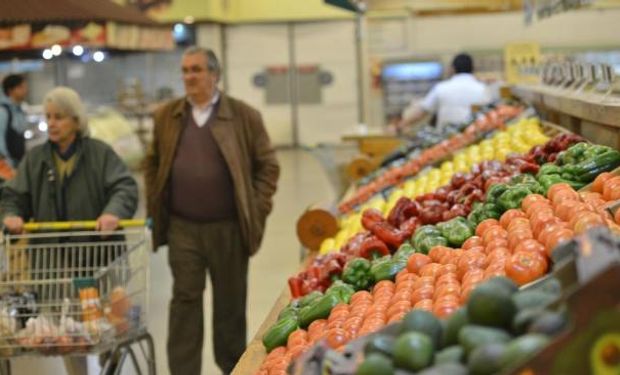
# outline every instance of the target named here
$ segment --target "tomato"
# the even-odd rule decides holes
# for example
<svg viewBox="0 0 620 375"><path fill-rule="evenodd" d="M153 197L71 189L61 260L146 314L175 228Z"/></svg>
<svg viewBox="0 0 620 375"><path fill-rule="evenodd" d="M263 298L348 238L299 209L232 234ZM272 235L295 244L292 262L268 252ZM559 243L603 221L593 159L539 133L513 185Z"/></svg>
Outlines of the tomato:
<svg viewBox="0 0 620 375"><path fill-rule="evenodd" d="M552 205L554 208L561 204L562 202L569 201L578 201L579 203L580 199L579 194L574 190L564 190L556 192L556 193L553 200L552 201Z"/></svg>
<svg viewBox="0 0 620 375"><path fill-rule="evenodd" d="M430 263L425 265L421 268L419 272L420 276L426 276L433 277L433 280L441 267L441 264L437 263Z"/></svg>
<svg viewBox="0 0 620 375"><path fill-rule="evenodd" d="M405 300L409 301L413 292L413 288L412 287L410 288L401 290L395 293L393 297L390 299L390 303L393 303L397 301Z"/></svg>
<svg viewBox="0 0 620 375"><path fill-rule="evenodd" d="M570 191L574 191L572 187L566 183L556 183L549 188L547 192L547 198L551 201L553 202L555 195L560 191L566 191L564 190Z"/></svg>
<svg viewBox="0 0 620 375"><path fill-rule="evenodd" d="M432 263L432 261L430 257L424 254L418 253L413 253L409 258L407 264L407 270L411 273L415 274L419 274L421 269L426 265Z"/></svg>
<svg viewBox="0 0 620 375"><path fill-rule="evenodd" d="M506 230L501 227L502 226L497 225L489 228L486 230L483 236L483 240L485 244L487 244L493 240L499 238L503 238L507 239L508 233Z"/></svg>
<svg viewBox="0 0 620 375"><path fill-rule="evenodd" d="M580 210L587 209L585 203L575 200L564 200L559 204L555 207L554 211L557 217L564 221L569 221L571 217L571 213Z"/></svg>
<svg viewBox="0 0 620 375"><path fill-rule="evenodd" d="M532 231L529 229L523 229L519 230L516 230L509 233L508 238L508 248L512 250L514 250L518 244L525 240L534 238Z"/></svg>
<svg viewBox="0 0 620 375"><path fill-rule="evenodd" d="M372 301L372 296L369 291L363 290L362 291L358 291L353 294L350 300L350 301L352 305L359 301L364 300Z"/></svg>
<svg viewBox="0 0 620 375"><path fill-rule="evenodd" d="M373 289L373 295L382 289L384 289L392 291L396 288L393 282L389 280L382 280L377 283Z"/></svg>
<svg viewBox="0 0 620 375"><path fill-rule="evenodd" d="M423 286L428 285L433 285L435 280L434 277L425 276L417 279L414 283L413 289L415 290Z"/></svg>
<svg viewBox="0 0 620 375"><path fill-rule="evenodd" d="M449 316L453 314L459 308L459 304L457 303L451 303L449 304L446 303L435 306L434 306L432 311L434 315L441 319Z"/></svg>
<svg viewBox="0 0 620 375"><path fill-rule="evenodd" d="M402 282L396 284L395 293L395 295L401 292L413 289L413 284L414 286L415 282L414 280L408 280L404 281L400 281Z"/></svg>
<svg viewBox="0 0 620 375"><path fill-rule="evenodd" d="M525 213L522 210L518 209L510 209L505 212L504 212L500 218L499 222L501 226L505 229L508 229L508 226L513 219L521 217L524 218L526 217Z"/></svg>
<svg viewBox="0 0 620 375"><path fill-rule="evenodd" d="M537 212L542 211L551 211L552 213L552 207L548 202L542 201L535 201L530 205L526 211L526 215L530 218Z"/></svg>
<svg viewBox="0 0 620 375"><path fill-rule="evenodd" d="M548 267L547 260L537 252L530 252L522 251L520 252L515 252L509 259L506 264L506 275L519 285L523 285L538 279L546 273Z"/></svg>
<svg viewBox="0 0 620 375"><path fill-rule="evenodd" d="M421 300L414 305L413 309L418 309L425 310L431 312L432 312L433 307L433 303L432 299L424 299L422 300Z"/></svg>
<svg viewBox="0 0 620 375"><path fill-rule="evenodd" d="M402 278L406 276L411 274L406 268L397 273L397 274L395 278L395 283L397 286L399 282L402 282Z"/></svg>
<svg viewBox="0 0 620 375"><path fill-rule="evenodd" d="M576 235L577 234L581 234L593 227L598 226L605 225L605 219L599 214L592 212L581 212L576 218L572 227Z"/></svg>
<svg viewBox="0 0 620 375"><path fill-rule="evenodd" d="M388 307L386 314L388 318L390 317L396 313L403 312L407 312L411 310L412 306L410 301L400 301Z"/></svg>
<svg viewBox="0 0 620 375"><path fill-rule="evenodd" d="M530 220L526 217L517 217L512 220L505 229L509 232L518 228L524 228L529 229L531 228L531 224Z"/></svg>
<svg viewBox="0 0 620 375"><path fill-rule="evenodd" d="M337 329L332 329L327 332L326 342L329 347L333 349L337 348L347 343L349 339L346 331L340 328L335 328Z"/></svg>
<svg viewBox="0 0 620 375"><path fill-rule="evenodd" d="M549 203L548 199L543 196L539 194L528 194L522 201L521 206L522 210L526 213L528 212L528 207L530 207L534 202L541 201L547 203Z"/></svg>
<svg viewBox="0 0 620 375"><path fill-rule="evenodd" d="M616 188L616 186L620 186L620 176L615 176L605 181L603 185L603 199L607 201L611 200L612 190Z"/></svg>
<svg viewBox="0 0 620 375"><path fill-rule="evenodd" d="M435 262L439 262L439 261L443 256L452 251L452 248L451 248L444 246L435 246L429 251L428 255L434 263Z"/></svg>
<svg viewBox="0 0 620 375"><path fill-rule="evenodd" d="M548 215L540 216L532 219L532 231L535 238L538 238L542 230L543 230L550 225L556 224L560 222L559 218L551 214Z"/></svg>
<svg viewBox="0 0 620 375"><path fill-rule="evenodd" d="M437 277L434 286L435 288L439 288L441 286L445 284L459 283L457 277L456 271L452 273L447 273ZM449 265L455 268L456 270L456 265Z"/></svg>
<svg viewBox="0 0 620 375"><path fill-rule="evenodd" d="M442 296L447 295L453 294L454 295L459 295L461 290L461 287L459 283L444 283L444 284L436 288L433 297L435 300Z"/></svg>
<svg viewBox="0 0 620 375"><path fill-rule="evenodd" d="M318 337L324 333L324 330L328 322L324 319L319 319L314 321L308 326L308 338L311 342L313 338L314 337Z"/></svg>
<svg viewBox="0 0 620 375"><path fill-rule="evenodd" d="M526 239L517 245L514 249L515 252L526 251L534 251L542 255L542 256L546 256L546 250L544 245L538 241L534 239Z"/></svg>
<svg viewBox="0 0 620 375"><path fill-rule="evenodd" d="M551 233L546 239L545 243L545 247L547 252L548 257L551 259L552 253L556 246L565 241L572 239L574 236L574 232L569 229L563 229Z"/></svg>
<svg viewBox="0 0 620 375"><path fill-rule="evenodd" d="M546 244L547 238L550 234L561 230L566 229L563 225L559 223L554 223L556 224L551 224L544 228L540 233L537 238L538 241L543 244Z"/></svg>
<svg viewBox="0 0 620 375"><path fill-rule="evenodd" d="M508 248L508 240L503 238L497 238L488 243L483 251L487 254L498 248Z"/></svg>
<svg viewBox="0 0 620 375"><path fill-rule="evenodd" d="M445 264L440 266L436 273L435 278L438 278L446 274L456 274L457 270L457 269L456 265L452 264Z"/></svg>
<svg viewBox="0 0 620 375"><path fill-rule="evenodd" d="M462 248L466 250L477 246L482 246L483 244L482 238L478 236L473 236L469 238L462 244Z"/></svg>
<svg viewBox="0 0 620 375"><path fill-rule="evenodd" d="M601 173L597 176L592 184L592 191L596 192L597 193L602 193L603 191L603 187L605 182L613 177L613 174L609 172L605 172Z"/></svg>
<svg viewBox="0 0 620 375"><path fill-rule="evenodd" d="M482 237L484 233L489 226L499 225L499 222L495 219L489 218L491 219L486 219L479 223L477 227L476 228L476 233L475 233L477 236Z"/></svg>
<svg viewBox="0 0 620 375"><path fill-rule="evenodd" d="M463 250L457 249L455 249L448 253L440 260L440 264L452 264L456 265L462 254L464 253Z"/></svg>
<svg viewBox="0 0 620 375"><path fill-rule="evenodd" d="M387 324L389 324L400 321L403 319L407 312L402 312L393 315L388 318Z"/></svg>
<svg viewBox="0 0 620 375"><path fill-rule="evenodd" d="M478 283L482 280L484 272L482 268L474 268L476 269L471 269L465 273L461 280L461 288L463 289L467 287L469 285Z"/></svg>
<svg viewBox="0 0 620 375"><path fill-rule="evenodd" d="M612 201L620 200L620 183L618 183L614 185L611 185L608 191L607 200Z"/></svg>
<svg viewBox="0 0 620 375"><path fill-rule="evenodd" d="M498 266L500 267L495 267L487 268L484 272L483 281L485 281L498 276L506 276L505 268L504 264L502 264Z"/></svg>
<svg viewBox="0 0 620 375"><path fill-rule="evenodd" d="M462 279L465 274L472 269L483 269L486 265L486 255L481 252L470 252L472 251L466 253L460 258L457 266L458 270L458 277Z"/></svg>
<svg viewBox="0 0 620 375"><path fill-rule="evenodd" d="M427 285L414 290L411 296L411 304L414 305L418 302L425 299L430 299L433 297L434 293L434 286L430 285Z"/></svg>
<svg viewBox="0 0 620 375"><path fill-rule="evenodd" d="M490 264L495 262L498 261L507 259L511 254L510 250L508 248L504 247L500 247L496 248L487 254L486 259L487 264Z"/></svg>

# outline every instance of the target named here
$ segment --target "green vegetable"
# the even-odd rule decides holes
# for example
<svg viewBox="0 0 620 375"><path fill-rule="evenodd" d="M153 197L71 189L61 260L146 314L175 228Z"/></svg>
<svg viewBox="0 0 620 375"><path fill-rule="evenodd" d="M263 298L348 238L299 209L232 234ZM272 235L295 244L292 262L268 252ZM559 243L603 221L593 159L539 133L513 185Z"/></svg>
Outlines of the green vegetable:
<svg viewBox="0 0 620 375"><path fill-rule="evenodd" d="M620 164L620 152L612 149L610 150L575 165L573 169L573 174L578 182L590 182L594 180L599 173L612 170Z"/></svg>
<svg viewBox="0 0 620 375"><path fill-rule="evenodd" d="M302 308L311 304L323 296L323 293L319 291L314 291L310 293L299 299L299 308Z"/></svg>
<svg viewBox="0 0 620 375"><path fill-rule="evenodd" d="M545 194L552 185L559 183L567 183L576 190L580 189L587 184L586 183L569 180L563 178L559 175L544 175L539 178L539 181L542 186L544 190Z"/></svg>
<svg viewBox="0 0 620 375"><path fill-rule="evenodd" d="M325 294L324 296L312 303L312 304L301 309L299 313L299 325L304 328L314 321L319 319L323 319L328 317L333 307L342 302L336 294Z"/></svg>
<svg viewBox="0 0 620 375"><path fill-rule="evenodd" d="M428 253L433 247L438 246L445 246L449 245L447 239L442 236L437 236L433 237L425 237L421 242L418 247L416 247L417 251L424 254L428 254Z"/></svg>
<svg viewBox="0 0 620 375"><path fill-rule="evenodd" d="M466 239L467 240L469 237L473 236L474 232L465 218L461 217L456 217L444 223L439 227L442 232L442 236L446 238L449 245L453 247L460 247Z"/></svg>
<svg viewBox="0 0 620 375"><path fill-rule="evenodd" d="M552 163L546 163L540 167L539 171L536 177L539 178L542 176L547 175L557 175L562 173L562 167L556 165Z"/></svg>
<svg viewBox="0 0 620 375"><path fill-rule="evenodd" d="M380 353L372 353L367 356L357 369L355 373L357 375L390 375L394 373L394 367L390 358Z"/></svg>
<svg viewBox="0 0 620 375"><path fill-rule="evenodd" d="M508 190L508 185L506 184L497 184L493 185L487 190L486 195L486 202L493 203L495 203L498 198L507 190Z"/></svg>
<svg viewBox="0 0 620 375"><path fill-rule="evenodd" d="M356 290L361 290L365 289L369 287L372 281L372 276L370 272L371 268L371 263L369 260L362 258L356 258L351 260L346 264L342 274L342 280L347 283L351 285Z"/></svg>
<svg viewBox="0 0 620 375"><path fill-rule="evenodd" d="M289 335L299 327L297 319L293 317L287 317L277 321L265 334L262 340L263 344L268 352L279 346L286 345L287 341Z"/></svg>
<svg viewBox="0 0 620 375"><path fill-rule="evenodd" d="M336 280L326 291L325 294L327 295L329 294L334 295L338 298L340 302L345 303L349 303L351 296L356 292L353 286L346 283L340 280Z"/></svg>
<svg viewBox="0 0 620 375"><path fill-rule="evenodd" d="M434 350L432 340L425 334L417 332L408 332L399 336L394 346L394 362L397 367L407 370L414 371L420 370L429 366L432 362L434 354Z"/></svg>
<svg viewBox="0 0 620 375"><path fill-rule="evenodd" d="M590 146L583 154L584 161L585 160L590 159L595 157L608 151L613 149L607 146L599 145L590 145Z"/></svg>
<svg viewBox="0 0 620 375"><path fill-rule="evenodd" d="M407 243L406 243L402 245L398 249L395 254L394 252L393 258L403 259L408 260L409 257L414 253L415 253L415 249L411 244Z"/></svg>
<svg viewBox="0 0 620 375"><path fill-rule="evenodd" d="M511 185L514 185L524 183L522 184L538 183L534 176L528 173L522 173L524 174L519 174L511 178Z"/></svg>
<svg viewBox="0 0 620 375"><path fill-rule="evenodd" d="M591 148L590 144L585 142L581 142L569 147L566 151L566 158L565 163L571 163L578 162L583 160L585 152Z"/></svg>
<svg viewBox="0 0 620 375"><path fill-rule="evenodd" d="M394 280L396 276L401 270L405 268L407 263L407 259L397 258L396 259L389 256L385 256L372 262L370 272L374 281L377 282L383 280Z"/></svg>
<svg viewBox="0 0 620 375"><path fill-rule="evenodd" d="M497 201L499 208L505 211L511 209L515 209L520 208L522 200L528 195L533 193L530 189L525 186L521 185L512 186L507 190L499 197Z"/></svg>
<svg viewBox="0 0 620 375"><path fill-rule="evenodd" d="M278 316L278 320L291 317L297 318L298 312L299 312L299 308L292 306L288 305L290 306L287 306L280 312Z"/></svg>
<svg viewBox="0 0 620 375"><path fill-rule="evenodd" d="M416 230L413 236L412 241L414 248L419 251L420 245L423 239L430 236L433 237L441 236L441 233L439 229L432 225L424 225L417 229Z"/></svg>

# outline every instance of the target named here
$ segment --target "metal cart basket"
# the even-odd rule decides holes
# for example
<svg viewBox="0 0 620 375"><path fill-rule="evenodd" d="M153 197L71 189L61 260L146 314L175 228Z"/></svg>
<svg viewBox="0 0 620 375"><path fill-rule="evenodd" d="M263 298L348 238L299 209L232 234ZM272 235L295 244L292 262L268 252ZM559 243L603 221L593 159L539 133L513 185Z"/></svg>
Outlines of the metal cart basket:
<svg viewBox="0 0 620 375"><path fill-rule="evenodd" d="M0 251L0 356L2 360L0 375L10 374L10 358L21 356L83 356L89 354L99 354L103 374L112 373L119 374L128 358L138 374L156 374L153 339L145 327L148 314L150 233L141 220L129 220L120 222L122 229L106 233L94 231L95 222L30 223L25 225L25 234L16 235L4 234Z"/></svg>

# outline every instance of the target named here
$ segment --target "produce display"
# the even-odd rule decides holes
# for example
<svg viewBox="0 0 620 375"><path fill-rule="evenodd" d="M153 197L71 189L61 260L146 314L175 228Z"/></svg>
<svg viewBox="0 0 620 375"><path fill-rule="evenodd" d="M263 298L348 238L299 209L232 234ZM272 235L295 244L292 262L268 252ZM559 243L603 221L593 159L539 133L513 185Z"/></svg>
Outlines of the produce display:
<svg viewBox="0 0 620 375"><path fill-rule="evenodd" d="M425 168L418 167L383 180L390 172L378 173L374 181L377 188L360 196L361 187L353 198L356 202L345 202L339 234L324 241L319 254L306 269L288 280L292 301L279 315L277 321L262 338L267 354L258 374L285 373L291 363L319 343L336 355L360 340L368 340L367 357L356 361L355 367L342 373L392 373L395 369L425 373L494 373L511 367L533 352L546 345L550 336L566 325L566 317L555 311L540 311L558 298L556 284L545 282L551 290L532 290L532 284L545 277L553 268L556 249L593 227L607 227L620 234L620 210L610 211L620 197L620 177L615 169L620 166L620 152L609 147L591 144L578 135L564 133L549 139L543 132L537 118L522 118L502 130L487 134L487 138L454 153L452 158L433 168L431 158L424 161ZM388 325L401 327L376 341L368 336L384 329ZM391 169L407 166L396 162ZM535 320L544 315L543 324Z"/></svg>
<svg viewBox="0 0 620 375"><path fill-rule="evenodd" d="M362 181L366 183L355 191L352 197L341 203L338 208L341 213L347 213L351 211L385 189L403 182L409 178L415 176L425 167L438 162L448 157L457 150L473 143L480 137L494 130L503 128L507 120L513 118L521 112L521 107L502 106L489 112L483 117L468 126L462 134L458 134L418 153L414 151L413 158L385 169L380 169L377 173ZM472 149L470 155L462 155L454 167L467 170L466 166L467 156L473 159L478 158L478 150ZM486 160L493 159L495 151L487 146L481 156L487 156ZM511 151L506 147L506 142L500 142L501 150L497 151L499 159L503 151L507 154ZM521 142L517 142L517 146L523 145ZM506 141L505 135L502 141ZM525 146L525 150L530 148Z"/></svg>

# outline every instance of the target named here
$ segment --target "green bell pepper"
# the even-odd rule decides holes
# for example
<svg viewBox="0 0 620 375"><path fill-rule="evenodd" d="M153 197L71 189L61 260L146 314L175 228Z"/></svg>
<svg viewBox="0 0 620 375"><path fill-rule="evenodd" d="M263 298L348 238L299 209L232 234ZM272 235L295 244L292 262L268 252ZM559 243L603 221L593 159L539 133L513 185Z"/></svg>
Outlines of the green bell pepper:
<svg viewBox="0 0 620 375"><path fill-rule="evenodd" d="M296 317L286 317L277 321L264 335L262 339L263 344L265 347L267 352L271 352L275 347L286 345L289 335L297 329L299 328L298 321Z"/></svg>
<svg viewBox="0 0 620 375"><path fill-rule="evenodd" d="M493 185L487 190L486 195L486 202L488 202L495 203L500 196L508 189L508 185L500 183L501 184L497 184Z"/></svg>
<svg viewBox="0 0 620 375"><path fill-rule="evenodd" d="M566 150L567 162L578 162L584 158L584 153L591 148L591 144L584 142L580 142L573 145Z"/></svg>
<svg viewBox="0 0 620 375"><path fill-rule="evenodd" d="M329 294L334 295L338 298L340 302L345 303L349 303L351 297L355 292L355 288L352 286L340 280L336 281L326 290L325 295Z"/></svg>
<svg viewBox="0 0 620 375"><path fill-rule="evenodd" d="M299 308L294 306L289 305L282 309L277 318L279 320L289 317L292 317L297 318L299 310Z"/></svg>
<svg viewBox="0 0 620 375"><path fill-rule="evenodd" d="M537 179L545 175L554 175L561 174L562 172L562 167L556 165L552 163L546 163L540 167L539 171L537 174Z"/></svg>
<svg viewBox="0 0 620 375"><path fill-rule="evenodd" d="M448 244L453 247L460 247L466 239L474 235L474 231L473 231L469 222L465 218L461 217L456 217L446 222L441 226L442 232L442 236L447 239Z"/></svg>
<svg viewBox="0 0 620 375"><path fill-rule="evenodd" d="M319 319L323 319L328 317L333 307L342 302L336 294L326 294L325 295L311 304L301 309L298 316L299 322L299 326L305 328L314 321Z"/></svg>
<svg viewBox="0 0 620 375"><path fill-rule="evenodd" d="M394 280L396 276L400 271L406 267L407 260L402 259L395 259L389 256L385 256L372 262L371 271L372 276L375 283L384 280Z"/></svg>
<svg viewBox="0 0 620 375"><path fill-rule="evenodd" d="M586 184L581 182L565 179L558 175L546 175L540 177L539 181L543 188L546 196L547 192L552 185L559 183L566 183L570 185L573 189L578 190L585 186Z"/></svg>
<svg viewBox="0 0 620 375"><path fill-rule="evenodd" d="M417 252L427 254L433 247L438 246L448 246L448 242L447 239L440 235L438 236L428 236L421 240L419 247L416 248Z"/></svg>
<svg viewBox="0 0 620 375"><path fill-rule="evenodd" d="M409 257L414 253L415 253L415 249L412 245L408 243L405 243L400 246L398 250L394 253L393 258L403 259L408 260Z"/></svg>
<svg viewBox="0 0 620 375"><path fill-rule="evenodd" d="M585 161L586 160L591 159L599 155L607 152L611 150L614 150L610 147L601 145L590 145L590 147L585 151L583 155Z"/></svg>
<svg viewBox="0 0 620 375"><path fill-rule="evenodd" d="M499 208L504 212L510 209L520 208L522 200L528 195L533 193L526 185L518 185L512 186L507 190L498 198L497 203Z"/></svg>
<svg viewBox="0 0 620 375"><path fill-rule="evenodd" d="M438 228L433 225L425 225L417 228L413 236L412 241L413 245L416 250L419 250L422 242L426 237L434 237L441 236L441 232Z"/></svg>
<svg viewBox="0 0 620 375"><path fill-rule="evenodd" d="M342 280L347 283L351 285L356 290L361 290L365 289L369 287L372 281L372 276L370 272L371 267L371 263L369 260L362 258L356 258L351 260L346 264L342 274Z"/></svg>

